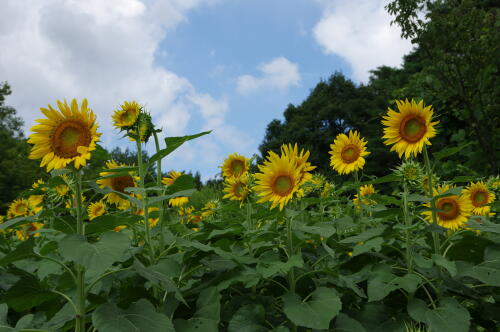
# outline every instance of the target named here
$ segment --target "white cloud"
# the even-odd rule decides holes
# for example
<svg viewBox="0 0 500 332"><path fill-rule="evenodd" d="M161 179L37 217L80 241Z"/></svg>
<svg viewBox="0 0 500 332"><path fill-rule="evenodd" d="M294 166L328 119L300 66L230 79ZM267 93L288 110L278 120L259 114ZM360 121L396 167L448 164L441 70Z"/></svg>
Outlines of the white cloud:
<svg viewBox="0 0 500 332"><path fill-rule="evenodd" d="M111 126L111 115L114 109L125 100L136 100L146 105L156 123L163 127L167 136L187 135L187 129L192 120L201 117L204 122L203 127L217 129L225 133L215 135L210 139L213 146L231 146L233 140L222 141L222 137L236 130L225 123L224 115L229 109L226 99L218 100L197 91L188 80L155 63L155 57L168 54L168 50L159 49L160 43L170 31L183 22L187 22L187 13L196 7L215 4L218 0L82 0L1 0L0 5L2 16L0 23L0 66L1 80L7 80L12 87L13 93L7 100L8 104L15 107L24 119L28 129L40 115L39 108L55 103L55 99L88 98L90 107L96 112L104 145L111 147L120 136ZM176 159L170 162L172 167L188 167L193 154L188 145L176 152ZM203 154L191 168L195 170L211 166L212 155L205 159Z"/></svg>
<svg viewBox="0 0 500 332"><path fill-rule="evenodd" d="M351 66L353 71L353 79L365 82L369 79L369 71L381 65L398 66L402 63L402 57L412 49L411 42L400 38L400 28L396 25L390 25L391 17L384 8L388 0L354 0L348 1L338 0L322 1L324 8L322 19L315 26L313 32L315 39L323 48L325 53L338 55L345 59Z"/></svg>
<svg viewBox="0 0 500 332"><path fill-rule="evenodd" d="M260 64L257 68L262 74L259 78L251 75L245 75L237 77L237 89L239 93L246 94L257 91L257 90L267 88L285 90L291 86L298 86L301 78L299 73L298 64L290 62L289 60L284 57L277 57L268 62Z"/></svg>

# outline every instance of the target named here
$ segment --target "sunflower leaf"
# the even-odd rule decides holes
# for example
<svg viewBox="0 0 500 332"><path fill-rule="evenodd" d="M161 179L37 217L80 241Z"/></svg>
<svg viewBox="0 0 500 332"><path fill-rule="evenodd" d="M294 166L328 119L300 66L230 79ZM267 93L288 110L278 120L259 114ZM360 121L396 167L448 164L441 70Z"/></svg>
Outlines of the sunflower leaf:
<svg viewBox="0 0 500 332"><path fill-rule="evenodd" d="M465 332L469 331L470 319L470 315L467 309L466 309L458 302L452 298L446 297L440 300L440 307L433 310L429 309L423 300L417 299L410 300L407 307L407 310L410 316L416 321L427 324L432 331L449 332Z"/></svg>
<svg viewBox="0 0 500 332"><path fill-rule="evenodd" d="M165 142L167 146L166 148L159 151L152 156L149 160L146 169L148 169L150 165L158 160L162 159L174 151L178 148L184 143L188 141L210 133L212 131L206 131L193 135L177 137L169 137L165 138Z"/></svg>

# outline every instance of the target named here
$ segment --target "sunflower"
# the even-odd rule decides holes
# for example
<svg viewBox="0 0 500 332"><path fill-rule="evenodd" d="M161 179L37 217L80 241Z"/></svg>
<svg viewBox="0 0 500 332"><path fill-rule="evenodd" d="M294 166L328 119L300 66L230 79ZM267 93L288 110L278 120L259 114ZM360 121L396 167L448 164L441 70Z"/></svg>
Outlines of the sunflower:
<svg viewBox="0 0 500 332"><path fill-rule="evenodd" d="M87 211L89 218L89 220L92 220L99 216L102 216L106 211L106 206L105 202L101 201L97 201L97 202L92 203L88 206Z"/></svg>
<svg viewBox="0 0 500 332"><path fill-rule="evenodd" d="M283 144L281 147L282 154L288 156L290 159L295 160L297 167L301 169L301 177L300 182L303 183L309 181L311 181L313 176L309 172L315 169L317 166L312 166L308 159L311 153L307 150L301 149L299 152L297 144L296 142L295 145L287 144L288 145Z"/></svg>
<svg viewBox="0 0 500 332"><path fill-rule="evenodd" d="M455 230L461 227L467 222L473 207L469 200L462 194L458 196L454 195L438 198L436 202L436 208L440 210L437 214L437 223L441 226L453 230ZM443 185L434 189L434 197L442 194L450 189L450 185ZM432 222L432 211L424 211L422 213L427 221ZM431 207L431 203L425 203L424 206Z"/></svg>
<svg viewBox="0 0 500 332"><path fill-rule="evenodd" d="M28 203L31 214L35 214L39 212L43 209L43 203L45 195L30 195L28 198Z"/></svg>
<svg viewBox="0 0 500 332"><path fill-rule="evenodd" d="M335 139L333 144L330 145L331 151L329 151L330 156L330 166L340 174L348 174L363 168L365 161L364 156L365 156L371 153L365 150L367 142L363 139L357 131L349 131L348 136L343 133L339 134Z"/></svg>
<svg viewBox="0 0 500 332"><path fill-rule="evenodd" d="M20 229L16 230L16 235L18 239L22 241L26 240L30 237L37 237L41 234L37 231L40 230L43 226L43 224L38 222L33 222L31 223L26 224Z"/></svg>
<svg viewBox="0 0 500 332"><path fill-rule="evenodd" d="M481 215L485 216L490 215L490 207L488 204L492 203L495 199L495 194L489 191L483 180L475 183L470 183L470 185L464 189L462 193L465 197L471 204L473 206L472 211L472 215Z"/></svg>
<svg viewBox="0 0 500 332"><path fill-rule="evenodd" d="M162 179L162 183L168 186L169 186L173 185L178 178L184 174L181 172L175 171L171 171L168 173L168 177ZM188 203L189 199L188 197L180 196L181 197L176 197L169 199L169 205L175 207L180 207Z"/></svg>
<svg viewBox="0 0 500 332"><path fill-rule="evenodd" d="M181 223L190 222L190 221L193 217L193 213L195 209L193 206L189 206L189 207L186 206L178 208L178 213L180 217L181 215Z"/></svg>
<svg viewBox="0 0 500 332"><path fill-rule="evenodd" d="M66 184L60 184L56 186L55 187L56 192L59 197L63 197L68 193L70 189L68 185Z"/></svg>
<svg viewBox="0 0 500 332"><path fill-rule="evenodd" d="M159 217L151 218L151 213L160 211L158 207L149 207L148 209L149 219L148 217L149 223L149 225L151 228L156 226L159 220ZM139 209L136 213L137 215L144 216L144 211L143 209ZM144 220L141 220L142 223L144 223Z"/></svg>
<svg viewBox="0 0 500 332"><path fill-rule="evenodd" d="M76 99L73 99L70 107L66 102L62 103L58 100L59 111L55 110L50 104L47 109L42 107L41 110L48 118L36 120L39 124L32 127L31 129L34 133L30 136L28 142L34 145L29 156L30 159L42 159L40 166L42 167L46 166L47 171L63 168L73 162L76 169L86 165L87 160L91 158L91 151L95 150L97 142L101 133L97 133L97 126L94 113L88 107L86 98L82 101L81 109L79 109Z"/></svg>
<svg viewBox="0 0 500 332"><path fill-rule="evenodd" d="M12 216L13 217L27 216L28 215L30 210L29 208L29 204L28 200L24 199L15 199L10 205L8 211L8 215Z"/></svg>
<svg viewBox="0 0 500 332"><path fill-rule="evenodd" d="M104 197L109 204L115 204L119 210L125 210L130 208L130 201L124 198L120 195L117 192L128 195L135 196L125 192L125 188L132 187L137 187L137 183L135 178L131 172L128 172L128 175L122 175L118 176L99 179L96 182L100 188L109 188L116 192L113 192L107 193ZM119 165L113 160L106 162L106 169L114 169L120 167L125 167L128 165L122 164ZM105 176L117 174L116 172L105 172L107 171L99 173L100 176L105 177Z"/></svg>
<svg viewBox="0 0 500 332"><path fill-rule="evenodd" d="M32 184L32 188L34 189L38 189L39 187L44 185L45 184L44 180L40 178L41 179L39 179L35 182ZM46 191L46 188L42 187L42 190Z"/></svg>
<svg viewBox="0 0 500 332"><path fill-rule="evenodd" d="M361 201L357 194L356 194L354 199L353 200L354 205L358 207L359 207L361 202L364 205L371 205L375 203L374 201L366 197L375 193L376 192L372 184L368 184L370 185L365 185L360 187L360 191Z"/></svg>
<svg viewBox="0 0 500 332"><path fill-rule="evenodd" d="M139 116L141 110L141 106L135 101L125 101L118 110L115 110L112 116L113 121L113 125L118 129L126 129L134 126Z"/></svg>
<svg viewBox="0 0 500 332"><path fill-rule="evenodd" d="M210 201L206 203L202 209L202 211L201 216L204 218L214 215L217 208L217 201Z"/></svg>
<svg viewBox="0 0 500 332"><path fill-rule="evenodd" d="M238 178L248 173L250 163L248 158L238 154L234 153L228 156L225 160L222 166L219 167L222 169L223 176L227 179L234 178Z"/></svg>
<svg viewBox="0 0 500 332"><path fill-rule="evenodd" d="M261 198L256 203L262 203L267 201L271 202L271 210L279 204L280 211L287 204L300 189L302 173L302 169L305 165L298 167L296 161L292 159L287 155L283 154L280 156L270 151L267 160L264 164L259 166L260 173L255 174L256 182L254 189Z"/></svg>
<svg viewBox="0 0 500 332"><path fill-rule="evenodd" d="M248 175L237 178L226 178L224 185L223 193L227 193L222 197L230 200L240 201L242 203L249 196L250 190L248 183L249 179Z"/></svg>
<svg viewBox="0 0 500 332"><path fill-rule="evenodd" d="M424 145L431 145L429 139L436 136L436 130L434 126L440 122L438 121L432 122L433 112L431 104L425 108L422 100L417 104L413 99L410 103L407 99L404 101L400 100L396 100L396 102L399 112L396 112L389 107L387 115L383 117L382 124L385 124L384 133L385 145L390 145L395 144L391 147L391 151L396 151L401 159L403 153L407 159L412 155L415 156L422 151Z"/></svg>

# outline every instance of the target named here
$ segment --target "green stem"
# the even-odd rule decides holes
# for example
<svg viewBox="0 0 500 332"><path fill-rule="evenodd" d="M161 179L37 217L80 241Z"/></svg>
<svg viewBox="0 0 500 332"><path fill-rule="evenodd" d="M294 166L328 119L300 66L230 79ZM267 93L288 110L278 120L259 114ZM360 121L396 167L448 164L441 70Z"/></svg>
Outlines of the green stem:
<svg viewBox="0 0 500 332"><path fill-rule="evenodd" d="M156 162L157 166L157 172L156 185L159 187L163 186L162 185L162 176L161 159L160 159ZM160 230L162 230L164 225L164 204L163 202L159 202L159 207L158 205L159 211L159 224ZM158 153L160 150L160 146L158 136L156 130L153 130L153 135L155 143L156 152ZM160 248L164 248L165 245L163 236L160 233Z"/></svg>
<svg viewBox="0 0 500 332"><path fill-rule="evenodd" d="M293 255L294 251L293 246L293 238L292 227L293 217L289 217L287 221L287 233L288 243L289 258L290 260ZM294 269L292 266L288 274L289 290L290 292L294 293L296 284ZM290 322L292 327L292 331L295 332L297 331L297 327L291 320Z"/></svg>
<svg viewBox="0 0 500 332"><path fill-rule="evenodd" d="M405 239L406 245L406 262L408 270L408 273L412 273L413 268L412 265L411 244L410 241L410 229L412 222L409 211L408 202L408 186L407 181L403 178L403 183L404 191L403 195L404 211L403 209L404 214L404 218L406 231L405 230L406 235Z"/></svg>
<svg viewBox="0 0 500 332"><path fill-rule="evenodd" d="M85 282L85 267L77 263L76 267L77 271L77 277L76 275L77 283L77 301L76 306L78 310L76 316L76 321L75 332L84 332L85 330L86 297ZM76 182L76 188L75 192L76 200L77 233L79 235L85 237L85 226L83 221L82 208L82 201L81 176L80 171L76 170L75 172Z"/></svg>
<svg viewBox="0 0 500 332"><path fill-rule="evenodd" d="M140 188L143 189L143 203L144 219L145 241L150 250L150 260L151 264L154 264L154 250L153 246L151 242L150 229L149 220L148 201L148 197L147 193L145 189L145 172L142 157L142 144L140 138L136 138L138 163L140 182Z"/></svg>
<svg viewBox="0 0 500 332"><path fill-rule="evenodd" d="M425 165L428 181L428 193L431 199L432 218L432 222L437 226L436 203L434 200L434 195L432 179L432 171L430 161L428 154L426 145L424 145L424 150L423 148ZM435 253L439 255L440 249L440 243L439 234L435 232L432 232L433 241Z"/></svg>

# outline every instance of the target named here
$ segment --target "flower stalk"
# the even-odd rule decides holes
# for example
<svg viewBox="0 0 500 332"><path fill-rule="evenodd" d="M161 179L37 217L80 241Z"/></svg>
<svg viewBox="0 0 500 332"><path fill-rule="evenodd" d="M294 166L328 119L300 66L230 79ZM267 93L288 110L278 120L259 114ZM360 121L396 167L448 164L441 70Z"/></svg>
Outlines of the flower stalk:
<svg viewBox="0 0 500 332"><path fill-rule="evenodd" d="M85 280L85 269L83 265L77 264L76 266L77 274L76 278L77 296L76 306L78 311L76 315L75 332L84 332L85 330L86 299ZM83 221L82 208L82 202L81 175L79 170L75 170L75 176L76 180L75 187L76 214L77 222L77 234L81 236L85 237L85 226Z"/></svg>
<svg viewBox="0 0 500 332"><path fill-rule="evenodd" d="M427 146L425 144L423 150L425 166L428 180L428 193L431 199L431 203L430 201L432 212L431 210L432 216L432 220L433 224L437 225L436 203L434 199L432 172L430 161L427 150ZM433 242L435 253L439 255L440 249L440 241L439 236L436 232L432 232Z"/></svg>
<svg viewBox="0 0 500 332"><path fill-rule="evenodd" d="M403 196L403 200L404 210L403 208L405 227L405 231L406 253L406 262L408 273L412 273L413 269L412 262L412 258L410 238L410 230L412 223L411 217L409 212L408 199L409 192L408 189L408 184L406 179L403 179L403 189L404 187Z"/></svg>

